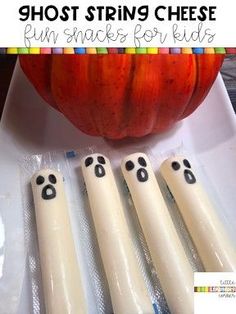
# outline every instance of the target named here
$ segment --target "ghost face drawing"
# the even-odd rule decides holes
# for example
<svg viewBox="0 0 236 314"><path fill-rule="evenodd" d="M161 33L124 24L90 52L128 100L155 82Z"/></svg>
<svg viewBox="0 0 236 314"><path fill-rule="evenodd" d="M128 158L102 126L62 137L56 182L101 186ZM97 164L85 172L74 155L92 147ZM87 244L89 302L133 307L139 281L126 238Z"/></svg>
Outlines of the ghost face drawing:
<svg viewBox="0 0 236 314"><path fill-rule="evenodd" d="M132 157L126 161L125 164L125 168L127 172L135 171L136 173L136 177L138 182L144 182L148 181L149 177L148 171L147 168L147 162L145 156L137 153L137 154L129 156Z"/></svg>

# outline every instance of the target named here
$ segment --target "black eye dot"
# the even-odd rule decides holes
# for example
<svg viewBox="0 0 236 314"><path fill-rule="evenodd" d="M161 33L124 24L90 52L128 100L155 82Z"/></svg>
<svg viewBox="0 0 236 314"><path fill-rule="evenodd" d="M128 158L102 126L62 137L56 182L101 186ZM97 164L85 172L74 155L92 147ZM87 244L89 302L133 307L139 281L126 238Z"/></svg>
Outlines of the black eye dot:
<svg viewBox="0 0 236 314"><path fill-rule="evenodd" d="M127 171L132 171L130 170L134 169L134 163L130 160L126 162L125 167Z"/></svg>
<svg viewBox="0 0 236 314"><path fill-rule="evenodd" d="M147 165L147 164L144 158L143 157L139 157L138 160L138 162L141 166L146 167Z"/></svg>
<svg viewBox="0 0 236 314"><path fill-rule="evenodd" d="M86 167L90 166L93 162L93 158L91 157L87 157L85 161L85 165Z"/></svg>
<svg viewBox="0 0 236 314"><path fill-rule="evenodd" d="M187 168L191 168L191 166L188 160L186 158L185 160L184 158L183 163Z"/></svg>
<svg viewBox="0 0 236 314"><path fill-rule="evenodd" d="M172 165L172 168L176 171L180 169L180 165L177 161L173 161L175 162L172 162L171 167Z"/></svg>
<svg viewBox="0 0 236 314"><path fill-rule="evenodd" d="M43 176L38 176L36 179L36 184L39 185L43 184L44 182L45 181Z"/></svg>
<svg viewBox="0 0 236 314"><path fill-rule="evenodd" d="M105 164L106 162L104 157L103 156L99 156L98 155L97 160L100 164Z"/></svg>
<svg viewBox="0 0 236 314"><path fill-rule="evenodd" d="M56 177L54 176L56 175L50 174L48 178L49 178L49 181L53 184L55 184L57 181Z"/></svg>

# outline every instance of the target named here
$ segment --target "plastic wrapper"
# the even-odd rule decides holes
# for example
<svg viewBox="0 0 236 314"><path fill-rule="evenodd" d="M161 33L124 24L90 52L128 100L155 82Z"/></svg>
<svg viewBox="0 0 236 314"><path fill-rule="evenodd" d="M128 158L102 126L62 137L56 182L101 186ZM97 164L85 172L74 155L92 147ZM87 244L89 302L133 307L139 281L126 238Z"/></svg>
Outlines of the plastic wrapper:
<svg viewBox="0 0 236 314"><path fill-rule="evenodd" d="M34 207L30 182L33 174L41 169L48 168L56 170L63 174L65 181L65 188L70 210L71 223L75 242L78 260L80 266L82 270L83 283L86 293L86 301L89 313L113 313L108 286L99 250L96 236L89 206L88 198L81 171L80 164L81 159L87 155L96 151L96 148L91 147L80 152L75 151L67 152L52 152L47 154L27 157L21 164L22 180L22 193L24 201L25 237L27 252L27 267L29 274L29 278L31 294L31 305L32 313L45 313L40 265ZM114 171L117 184L125 211L125 215L131 232L132 242L141 272L146 284L150 295L151 301L154 305L153 311L159 309L159 313L168 313L168 309L154 268L153 268L146 244L137 219L131 212L129 214L130 202L127 198L128 192L119 169L114 167ZM109 152L102 152L110 157Z"/></svg>
<svg viewBox="0 0 236 314"><path fill-rule="evenodd" d="M25 265L24 236L23 228L21 228L22 222L20 217L13 217L12 212L5 212L0 210L0 314L11 314L15 313L19 303L21 292L22 280L24 275ZM6 198L5 200L1 199L1 202L10 202L10 200Z"/></svg>
<svg viewBox="0 0 236 314"><path fill-rule="evenodd" d="M204 269L195 246L193 242L176 203L165 182L158 170L164 159L176 154L187 154L182 147L175 148L171 151L161 152L157 156L150 147L136 148L134 144L132 147L120 150L115 148L91 147L81 150L76 149L65 152L50 152L46 154L26 157L20 164L21 174L22 195L24 206L24 210L26 253L26 267L29 279L31 296L30 312L34 314L45 313L38 245L34 208L30 180L36 171L47 168L53 169L60 172L64 178L65 189L69 207L69 213L78 262L82 275L82 281L85 292L85 300L89 314L111 314L113 311L108 284L101 256L87 193L81 169L81 160L85 157L94 153L99 153L106 156L110 161L121 200L125 218L131 237L132 244L142 277L146 285L153 307L153 313L170 313L159 279L158 270L154 267L148 247L130 194L120 168L121 160L127 155L140 151L147 154L150 160L163 196L175 227L193 271L203 271ZM195 161L194 156L189 157ZM204 176L204 170L200 175Z"/></svg>
<svg viewBox="0 0 236 314"><path fill-rule="evenodd" d="M93 263L92 258L88 259L88 252L93 251L93 247L96 248L96 244L92 244L84 250L82 246L87 244L86 240L80 240L88 238L88 242L93 233L87 222L87 216L83 217L84 211L84 205L82 201L78 204L76 195L73 195L74 187L71 186L77 184L77 175L75 180L72 185L69 168L63 153L49 153L43 155L31 156L25 159L21 166L24 179L24 187L26 187L24 200L25 232L26 245L28 253L27 261L29 273L29 282L31 286L32 296L31 313L45 313L42 284L39 254L38 247L37 232L32 194L30 183L30 181L34 173L42 169L53 169L60 172L63 175L69 210L71 226L72 228L78 261L81 270L83 283L86 293L86 298L90 314L91 313L99 313L97 310L103 307L99 300L100 295L105 293L106 289L93 289L94 280L90 278L90 274L96 278L97 274L97 270L95 268L90 272L90 268ZM104 307L109 306L109 299L106 306L105 304ZM97 263L95 267L99 267L99 263ZM100 286L98 281L98 285L96 288Z"/></svg>
<svg viewBox="0 0 236 314"><path fill-rule="evenodd" d="M16 313L20 300L22 287L22 283L25 271L25 264L26 252L24 244L24 224L22 214L22 212L15 212L16 202L21 202L21 198L20 185L5 180L7 174L12 173L16 179L16 183L20 175L18 166L10 168L12 169L6 169L4 162L5 158L9 158L7 150L5 148L2 137L0 137L1 153L1 157L0 170L2 178L0 184L0 261L0 314L12 314Z"/></svg>
<svg viewBox="0 0 236 314"><path fill-rule="evenodd" d="M161 164L160 171L177 205L190 234L195 244L200 257L206 271L211 271L219 272L221 271L228 272L236 270L236 252L233 243L230 238L225 227L217 213L214 203L207 194L200 180L197 172L191 160L184 155L174 155L166 160Z"/></svg>
<svg viewBox="0 0 236 314"><path fill-rule="evenodd" d="M95 241L96 245L92 245L93 249L98 249L98 245L90 211L88 197L81 171L80 163L81 159L93 153L100 153L106 156L110 160L123 207L126 220L130 231L132 242L141 272L147 285L151 300L154 305L154 309L159 309L159 313L168 313L168 309L165 300L156 272L152 264L149 252L137 218L134 212L129 210L131 203L128 194L129 194L120 170L120 165L115 155L112 155L112 151L102 148L93 147L86 150L80 151L75 150L67 153L68 160L67 161L72 173L70 177L74 176L74 180L77 180L78 185L74 185L74 194L77 195L77 202L82 198L85 203L85 214L90 217L85 218L84 216L82 221L86 221L87 222L82 224L91 230L86 230L87 236L90 235L90 239L87 239L86 247L87 253L91 253L88 257L89 264L91 268L91 274L93 274L97 264L96 256L101 254L99 252L95 253L95 259L94 256L94 252L90 251L91 244ZM101 298L100 303L104 305L99 307L102 308L106 305L111 304L110 298L106 299L109 294L108 286L103 284L106 282L104 272L97 270L96 280L99 280L96 286L101 287L104 292L104 285L107 290L105 290L106 294L102 293L98 293ZM103 313L110 313L112 312L111 308L106 308ZM83 194L79 195L78 190L80 190ZM98 264L102 263L100 258Z"/></svg>

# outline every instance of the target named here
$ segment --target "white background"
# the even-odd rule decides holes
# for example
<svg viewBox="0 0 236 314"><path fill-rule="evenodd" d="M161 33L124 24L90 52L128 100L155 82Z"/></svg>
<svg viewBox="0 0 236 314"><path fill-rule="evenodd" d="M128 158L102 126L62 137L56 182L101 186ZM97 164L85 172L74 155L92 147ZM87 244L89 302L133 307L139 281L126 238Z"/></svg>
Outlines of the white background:
<svg viewBox="0 0 236 314"><path fill-rule="evenodd" d="M206 293L202 292L195 292L194 295L194 314L220 314L224 313L229 314L235 314L236 304L236 293L233 293L235 297L229 298L220 298L219 293L215 292L210 293L210 292ZM213 272L206 272L202 273L194 273L194 285L197 286L209 287L216 286L216 287L221 286L227 286L226 284L221 284L221 281L228 280L234 281L234 284L227 285L229 286L236 286L236 273L218 272L219 273Z"/></svg>

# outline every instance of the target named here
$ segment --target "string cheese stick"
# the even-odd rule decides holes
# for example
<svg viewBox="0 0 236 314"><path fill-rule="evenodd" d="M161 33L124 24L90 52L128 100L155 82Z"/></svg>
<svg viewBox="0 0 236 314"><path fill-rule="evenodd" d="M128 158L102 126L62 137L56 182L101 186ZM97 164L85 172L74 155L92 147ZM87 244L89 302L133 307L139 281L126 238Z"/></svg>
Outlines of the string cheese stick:
<svg viewBox="0 0 236 314"><path fill-rule="evenodd" d="M227 272L236 271L236 253L233 245L229 239L220 220L217 216L214 208L202 187L198 181L195 173L189 161L185 158L180 156L167 159L161 166L160 169L161 173L167 184L172 194L175 199L190 234L195 244L206 271L212 271L214 272L223 271Z"/></svg>
<svg viewBox="0 0 236 314"><path fill-rule="evenodd" d="M126 157L122 162L121 168L133 200L137 213L154 265L158 272L159 279L169 307L172 313L185 314L189 314L193 313L193 271L185 253L160 190L150 163L147 156L142 153L136 153Z"/></svg>
<svg viewBox="0 0 236 314"><path fill-rule="evenodd" d="M87 313L78 265L69 218L68 207L65 195L63 183L63 178L61 174L52 170L46 169L40 171L34 175L31 182L32 186L35 208L38 237L40 258L44 295L45 300L46 312L50 314L68 314L77 313L82 314Z"/></svg>
<svg viewBox="0 0 236 314"><path fill-rule="evenodd" d="M93 154L82 160L82 170L88 194L92 214L99 246L104 267L108 282L113 308L115 314L142 314L154 313L154 309L150 300L144 280L139 268L137 260L132 245L131 238L125 218L122 206L109 160L105 156L98 154Z"/></svg>

